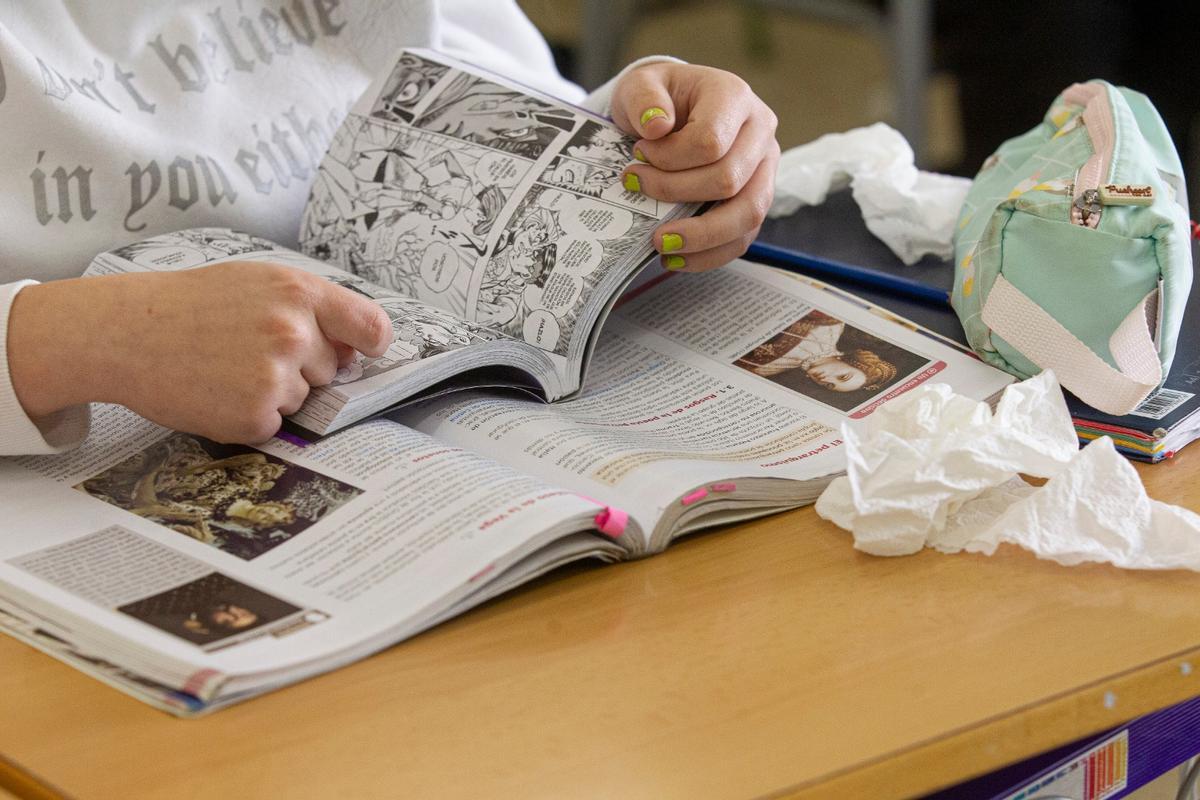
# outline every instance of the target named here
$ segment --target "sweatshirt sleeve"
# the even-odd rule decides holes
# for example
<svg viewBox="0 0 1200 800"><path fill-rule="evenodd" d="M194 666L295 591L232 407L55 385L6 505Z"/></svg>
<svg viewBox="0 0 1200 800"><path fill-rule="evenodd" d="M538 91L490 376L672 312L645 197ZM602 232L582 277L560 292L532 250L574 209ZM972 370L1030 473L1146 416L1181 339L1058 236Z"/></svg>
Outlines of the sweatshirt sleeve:
<svg viewBox="0 0 1200 800"><path fill-rule="evenodd" d="M63 452L79 445L87 435L90 421L90 408L86 405L74 406L36 420L30 418L19 403L9 374L7 348L7 333L9 312L16 295L26 286L37 282L30 280L0 285L0 455L50 454Z"/></svg>

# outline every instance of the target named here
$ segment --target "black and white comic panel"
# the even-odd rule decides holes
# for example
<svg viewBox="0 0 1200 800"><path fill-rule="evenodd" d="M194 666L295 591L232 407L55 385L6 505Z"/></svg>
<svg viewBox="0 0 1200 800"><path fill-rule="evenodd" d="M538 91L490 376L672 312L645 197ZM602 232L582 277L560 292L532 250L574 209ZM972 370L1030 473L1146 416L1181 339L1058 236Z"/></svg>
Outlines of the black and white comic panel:
<svg viewBox="0 0 1200 800"><path fill-rule="evenodd" d="M245 560L255 558L290 540L363 492L358 488L248 446L220 444L192 434L174 433L74 487L84 493Z"/></svg>
<svg viewBox="0 0 1200 800"><path fill-rule="evenodd" d="M267 634L279 636L329 619L329 614L315 609L307 609L213 570L211 566L116 524L85 536L21 556L10 563L44 581L101 608L116 611L210 651Z"/></svg>
<svg viewBox="0 0 1200 800"><path fill-rule="evenodd" d="M421 128L531 160L537 160L559 136L574 129L579 117L576 112L470 74L459 72L436 96L416 119L414 124Z"/></svg>
<svg viewBox="0 0 1200 800"><path fill-rule="evenodd" d="M190 268L233 257L266 251L278 250L279 246L268 240L240 231L216 227L189 229L160 235L115 249L110 254L151 270L169 270Z"/></svg>
<svg viewBox="0 0 1200 800"><path fill-rule="evenodd" d="M450 70L450 66L431 61L413 53L405 52L401 56L370 111L371 116L388 122L411 123L422 100Z"/></svg>
<svg viewBox="0 0 1200 800"><path fill-rule="evenodd" d="M502 233L484 271L475 306L476 320L549 351L564 354L585 298L614 265L643 244L657 224L657 220L620 207L552 187L533 185Z"/></svg>
<svg viewBox="0 0 1200 800"><path fill-rule="evenodd" d="M668 204L662 203L644 194L627 190L621 183L619 170L561 156L553 157L538 179L542 183L606 201L645 214L658 218L669 208Z"/></svg>
<svg viewBox="0 0 1200 800"><path fill-rule="evenodd" d="M539 177L539 182L555 187L571 190L595 198L601 197L605 190L615 183L619 183L619 172L616 170L556 155Z"/></svg>
<svg viewBox="0 0 1200 800"><path fill-rule="evenodd" d="M362 118L342 126L320 168L302 222L301 244L305 254L335 263L346 270L395 291L465 316L472 271L478 259L487 252L489 238L511 193L532 166L526 160L411 128L393 128Z"/></svg>
<svg viewBox="0 0 1200 800"><path fill-rule="evenodd" d="M588 119L568 142L563 153L570 158L584 161L613 170L619 171L634 160L633 151L635 140L612 127Z"/></svg>

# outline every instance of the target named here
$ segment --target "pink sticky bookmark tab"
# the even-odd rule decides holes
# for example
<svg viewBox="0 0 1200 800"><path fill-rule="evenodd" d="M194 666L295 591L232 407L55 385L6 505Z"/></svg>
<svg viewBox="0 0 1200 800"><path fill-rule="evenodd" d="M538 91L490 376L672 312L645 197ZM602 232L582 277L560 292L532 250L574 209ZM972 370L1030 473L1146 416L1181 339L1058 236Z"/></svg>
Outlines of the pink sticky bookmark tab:
<svg viewBox="0 0 1200 800"><path fill-rule="evenodd" d="M612 538L619 538L624 532L628 523L628 515L625 511L611 507L607 507L595 516L594 521L597 528L600 532Z"/></svg>
<svg viewBox="0 0 1200 800"><path fill-rule="evenodd" d="M690 505L703 499L708 495L708 491L704 488L700 488L685 496L681 500L681 504L685 506Z"/></svg>
<svg viewBox="0 0 1200 800"><path fill-rule="evenodd" d="M725 483L718 483L714 484L709 487L710 491L720 493L736 491L736 484L731 482L727 482Z"/></svg>

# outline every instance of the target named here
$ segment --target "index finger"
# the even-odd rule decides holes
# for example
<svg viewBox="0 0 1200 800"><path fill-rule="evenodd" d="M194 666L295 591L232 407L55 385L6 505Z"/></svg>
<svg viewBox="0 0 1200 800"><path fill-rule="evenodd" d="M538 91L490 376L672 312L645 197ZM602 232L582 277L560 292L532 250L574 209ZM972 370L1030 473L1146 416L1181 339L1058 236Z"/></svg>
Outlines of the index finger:
<svg viewBox="0 0 1200 800"><path fill-rule="evenodd" d="M699 87L695 94L695 103L690 107L686 122L677 130L659 139L641 139L636 146L656 168L673 172L714 164L726 155L748 118L755 104L742 101L742 89L732 86ZM743 91L750 93L746 86Z"/></svg>
<svg viewBox="0 0 1200 800"><path fill-rule="evenodd" d="M318 298L313 310L319 327L329 339L349 346L370 357L377 357L383 354L392 340L392 326L386 312L374 302L346 288L329 283L324 283L325 289Z"/></svg>

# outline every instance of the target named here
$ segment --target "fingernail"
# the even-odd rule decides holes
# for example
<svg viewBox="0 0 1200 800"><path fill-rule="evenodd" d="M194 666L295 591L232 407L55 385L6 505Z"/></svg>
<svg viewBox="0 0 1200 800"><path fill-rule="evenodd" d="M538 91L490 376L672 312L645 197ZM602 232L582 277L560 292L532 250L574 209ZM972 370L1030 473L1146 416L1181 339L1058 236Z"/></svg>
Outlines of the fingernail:
<svg viewBox="0 0 1200 800"><path fill-rule="evenodd" d="M669 270L677 270L683 268L685 265L685 261L684 257L676 255L665 256L665 267Z"/></svg>
<svg viewBox="0 0 1200 800"><path fill-rule="evenodd" d="M633 173L628 173L624 176L623 185L626 190L632 192L640 192L640 181L637 175Z"/></svg>
<svg viewBox="0 0 1200 800"><path fill-rule="evenodd" d="M649 163L647 159L639 148L634 148L633 155L634 159L640 162L645 163Z"/></svg>
<svg viewBox="0 0 1200 800"><path fill-rule="evenodd" d="M684 243L681 235L673 233L667 233L662 236L662 252L669 253L682 249Z"/></svg>
<svg viewBox="0 0 1200 800"><path fill-rule="evenodd" d="M657 107L652 107L645 110L640 117L640 122L643 127L650 121L659 117L666 117L667 115L664 109Z"/></svg>

